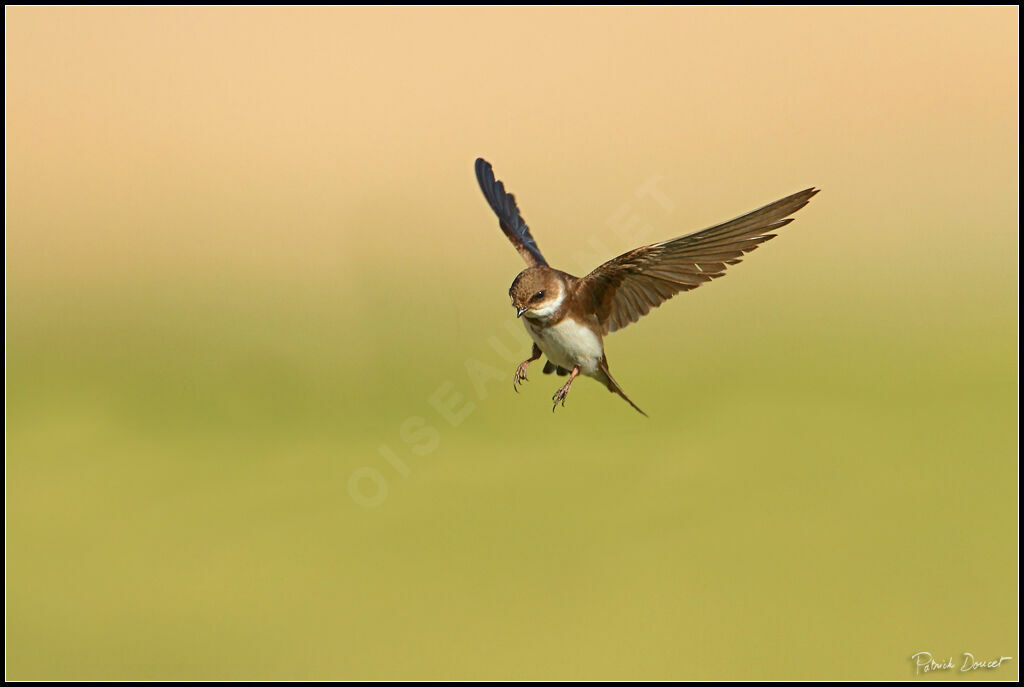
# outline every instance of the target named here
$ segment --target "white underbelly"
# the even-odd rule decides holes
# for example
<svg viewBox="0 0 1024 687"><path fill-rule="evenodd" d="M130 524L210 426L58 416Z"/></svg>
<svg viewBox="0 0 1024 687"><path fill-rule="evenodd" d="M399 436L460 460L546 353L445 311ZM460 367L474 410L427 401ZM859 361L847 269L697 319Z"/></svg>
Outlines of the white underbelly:
<svg viewBox="0 0 1024 687"><path fill-rule="evenodd" d="M594 375L603 356L603 346L599 337L589 328L567 317L558 323L549 327L535 329L531 322L526 322L526 329L548 359L560 367L569 370L578 365L582 374Z"/></svg>

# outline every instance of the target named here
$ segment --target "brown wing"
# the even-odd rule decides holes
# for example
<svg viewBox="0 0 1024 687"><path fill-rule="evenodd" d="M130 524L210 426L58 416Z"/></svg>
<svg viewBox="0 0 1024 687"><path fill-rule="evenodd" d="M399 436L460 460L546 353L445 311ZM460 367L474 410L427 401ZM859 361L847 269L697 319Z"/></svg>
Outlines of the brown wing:
<svg viewBox="0 0 1024 687"><path fill-rule="evenodd" d="M819 190L810 188L770 204L733 220L684 236L633 250L603 264L577 283L577 296L596 312L605 333L616 331L635 321L677 293L690 290L724 274L727 266L740 262L744 254L753 251L762 243L776 237L772 232L793 221L788 216L805 206Z"/></svg>
<svg viewBox="0 0 1024 687"><path fill-rule="evenodd" d="M474 164L479 185L488 203L499 219L501 229L510 240L529 266L548 265L532 236L528 227L520 215L513 195L506 192L501 181L496 180L490 163L479 157Z"/></svg>

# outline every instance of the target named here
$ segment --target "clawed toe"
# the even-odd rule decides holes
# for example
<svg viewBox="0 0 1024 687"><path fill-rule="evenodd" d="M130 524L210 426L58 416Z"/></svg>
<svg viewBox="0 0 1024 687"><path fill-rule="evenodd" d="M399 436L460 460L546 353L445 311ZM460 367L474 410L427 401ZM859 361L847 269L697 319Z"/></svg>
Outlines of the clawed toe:
<svg viewBox="0 0 1024 687"><path fill-rule="evenodd" d="M579 367L575 366L570 373L570 377L566 383L556 391L552 398L553 402L553 413L560 403L564 408L566 399L573 381L579 373Z"/></svg>
<svg viewBox="0 0 1024 687"><path fill-rule="evenodd" d="M514 391L518 392L518 386L522 383L528 381L527 374L527 367L526 363L522 363L517 369L514 375L513 386Z"/></svg>
<svg viewBox="0 0 1024 687"><path fill-rule="evenodd" d="M562 387L554 394L552 398L553 402L553 412L558 406L560 402L564 408L565 403L568 393L568 388Z"/></svg>

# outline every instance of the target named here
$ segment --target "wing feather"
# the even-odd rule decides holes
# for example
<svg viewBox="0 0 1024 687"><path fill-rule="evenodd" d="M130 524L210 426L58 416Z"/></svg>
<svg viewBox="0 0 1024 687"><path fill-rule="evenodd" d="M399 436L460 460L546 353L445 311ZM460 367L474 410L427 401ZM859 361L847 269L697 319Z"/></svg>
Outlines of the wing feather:
<svg viewBox="0 0 1024 687"><path fill-rule="evenodd" d="M499 219L500 227L529 266L548 265L532 236L528 227L520 214L513 194L506 192L503 183L495 178L492 167L485 159L478 158L475 163L475 170L478 182L488 203Z"/></svg>
<svg viewBox="0 0 1024 687"><path fill-rule="evenodd" d="M690 290L725 274L727 266L739 263L743 256L776 236L773 232L792 222L791 215L806 205L819 190L809 188L724 223L674 239L632 250L605 263L576 283L578 297L596 312L605 333L616 331L635 321L677 293Z"/></svg>

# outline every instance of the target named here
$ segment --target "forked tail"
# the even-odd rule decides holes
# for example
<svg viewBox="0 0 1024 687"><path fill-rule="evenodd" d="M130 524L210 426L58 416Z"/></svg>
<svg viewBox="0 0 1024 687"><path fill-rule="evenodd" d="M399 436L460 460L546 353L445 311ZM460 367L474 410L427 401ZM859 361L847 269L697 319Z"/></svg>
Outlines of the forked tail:
<svg viewBox="0 0 1024 687"><path fill-rule="evenodd" d="M615 380L610 373L608 366L607 359L603 358L599 365L599 369L605 378L601 380L609 390L617 394L630 404L633 408L646 417L649 416L633 402Z"/></svg>

